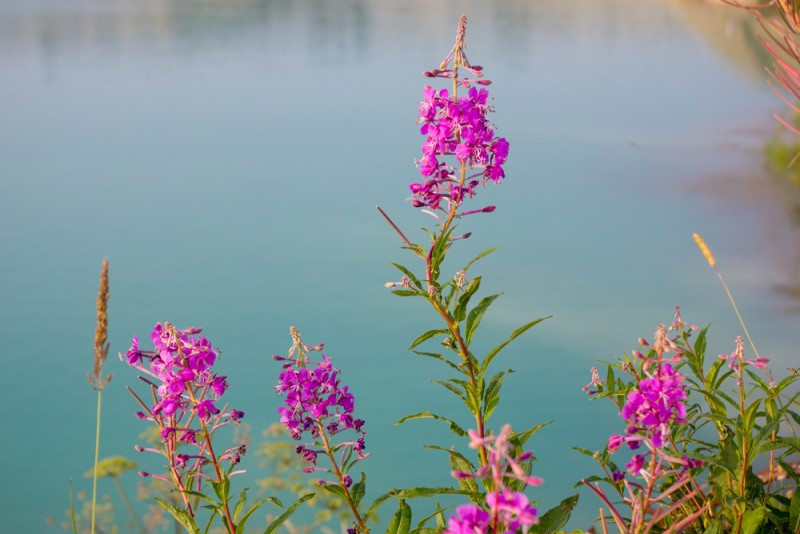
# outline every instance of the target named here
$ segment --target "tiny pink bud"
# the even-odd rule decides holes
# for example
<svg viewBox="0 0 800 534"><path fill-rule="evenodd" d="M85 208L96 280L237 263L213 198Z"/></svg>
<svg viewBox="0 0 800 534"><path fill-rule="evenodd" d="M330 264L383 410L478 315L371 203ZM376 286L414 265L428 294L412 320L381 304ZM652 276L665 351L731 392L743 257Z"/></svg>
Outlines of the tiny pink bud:
<svg viewBox="0 0 800 534"><path fill-rule="evenodd" d="M478 80L474 82L480 85L487 86L492 84L491 80Z"/></svg>
<svg viewBox="0 0 800 534"><path fill-rule="evenodd" d="M496 206L488 206L484 208L481 211L485 213L490 213L496 210Z"/></svg>

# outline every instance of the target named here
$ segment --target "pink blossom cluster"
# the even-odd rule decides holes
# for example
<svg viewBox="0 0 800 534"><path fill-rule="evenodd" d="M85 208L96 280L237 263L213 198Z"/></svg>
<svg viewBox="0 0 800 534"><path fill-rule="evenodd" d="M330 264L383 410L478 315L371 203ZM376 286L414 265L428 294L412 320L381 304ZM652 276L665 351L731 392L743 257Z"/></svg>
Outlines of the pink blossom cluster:
<svg viewBox="0 0 800 534"><path fill-rule="evenodd" d="M218 375L211 370L219 353L204 336L197 336L202 330L198 328L177 329L169 323L158 323L150 336L155 350L140 350L138 337L133 338L131 348L121 357L146 376L139 377L153 388L155 403L149 406L136 396L144 410L137 412L137 418L154 422L159 428L164 450L137 448L167 456L173 469L173 476L183 480L183 471L198 473L209 462L216 463L223 460L238 464L245 451L244 445L228 449L216 456L210 444L211 437L217 429L229 423L239 424L245 412L220 406L220 400L228 386L227 377ZM196 454L177 453L180 444L193 444L197 449ZM142 476L158 476L142 472ZM172 480L180 486L183 482Z"/></svg>
<svg viewBox="0 0 800 534"><path fill-rule="evenodd" d="M294 439L301 440L307 432L313 440L319 439L323 432L326 436L333 436L349 429L356 432L358 438L337 445L344 449L356 452L359 458L365 457L364 451L366 433L363 429L364 421L354 417L354 397L347 386L340 385L340 371L332 366L330 359L322 353L322 362L311 361L300 351L300 356L295 359L277 356L274 358L287 361L279 377L279 382L275 389L277 393L286 395L284 405L278 408L281 422L289 431ZM315 470L318 455L327 453L326 449L310 444L305 444L297 446L297 452L312 467L306 468L307 472Z"/></svg>
<svg viewBox="0 0 800 534"><path fill-rule="evenodd" d="M638 474L643 468L648 456L667 445L672 425L686 423L686 388L683 383L684 377L665 361L676 362L682 355L681 350L669 336L663 324L658 327L654 337L653 350L646 356L639 352L633 352L637 357L645 360L642 366L644 376L627 395L626 402L619 415L627 421L625 436L613 435L608 440L608 450L613 453L626 443L631 450L637 450L643 442L648 450L642 454L635 454L626 466L631 474ZM685 468L694 467L695 461L687 459L679 460L669 457L670 461L682 463ZM622 473L614 473L614 478L621 481ZM665 355L670 352L674 352L674 356L668 359ZM644 345L649 346L646 340L640 340Z"/></svg>
<svg viewBox="0 0 800 534"><path fill-rule="evenodd" d="M424 99L419 108L419 120L422 124L421 133L427 137L422 147L422 157L418 162L419 171L426 179L423 183L411 183L412 204L417 207L448 210L454 205L458 206L467 198L474 196L477 185L491 181L498 183L505 175L502 167L508 157L509 144L505 138L497 137L486 115L492 110L488 104L489 94L485 88L470 87L466 96L457 97L445 89L438 91L427 85L424 91ZM459 166L458 170L446 160L449 155L455 157Z"/></svg>
<svg viewBox="0 0 800 534"><path fill-rule="evenodd" d="M542 485L542 478L529 476L522 464L533 455L529 452L521 452L517 454L511 441L513 434L510 425L504 425L499 434L482 437L472 430L468 431L471 448L484 448L488 456L488 462L473 473L456 471L452 474L456 478L488 479L491 490L487 494L485 500L486 506L464 505L457 508L456 513L449 519L448 528L443 534L470 534L502 532L506 533L527 532L530 527L538 522L537 509L532 506L524 493L510 489L507 485L508 480L518 480L530 485Z"/></svg>

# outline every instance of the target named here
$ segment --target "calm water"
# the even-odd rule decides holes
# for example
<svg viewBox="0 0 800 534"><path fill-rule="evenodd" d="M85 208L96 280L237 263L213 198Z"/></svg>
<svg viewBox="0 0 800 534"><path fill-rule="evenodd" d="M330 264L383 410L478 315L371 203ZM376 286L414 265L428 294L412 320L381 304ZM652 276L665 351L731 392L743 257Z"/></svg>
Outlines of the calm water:
<svg viewBox="0 0 800 534"><path fill-rule="evenodd" d="M70 476L85 490L93 453L94 397L84 376L91 367L97 276L104 255L111 263L110 339L112 354L125 350L133 334L146 335L156 321L202 326L223 355L218 368L230 377L229 401L246 411L254 433L274 420L276 364L269 357L289 347L288 326L297 324L308 342L322 341L355 392L373 456L366 464L373 496L392 487L449 484L447 464L420 443L466 446L426 421L393 427L401 416L428 408L460 414L429 380L441 371L404 350L433 317L419 303L393 298L382 285L396 276L390 261L412 262L373 207L381 204L409 234L431 221L408 205L406 198L421 140L414 120L423 85L422 70L436 66L451 46L457 17L467 13L469 57L492 78L498 129L512 143L505 184L480 193L478 202L497 204L496 213L462 223L474 236L459 245L463 257L497 244L503 248L482 264L486 291L506 293L486 319L479 346L493 346L514 327L537 316L554 315L509 350L504 365L515 369L494 423L510 422L519 428L556 418L531 444L546 485L530 493L551 507L594 467L569 447L598 448L623 425L610 406L587 402L581 390L594 362L631 349L681 304L687 321L714 324L711 352L729 352L739 331L723 292L690 238L698 230L709 240L763 354L771 355L778 371L797 362L798 237L792 195L762 171L761 147L775 126L770 115L784 108L767 86L747 20L725 8L675 1L426 1L114 0L3 0L0 5L0 334L3 346L0 393L5 412L0 448L3 461L1 533L46 532L45 517L63 518ZM104 398L103 456L129 455L142 428L124 386L135 382L134 374L112 356L106 368L115 375ZM589 526L599 504L586 495L571 527ZM258 475L253 456L244 465ZM156 470L153 458L136 458Z"/></svg>

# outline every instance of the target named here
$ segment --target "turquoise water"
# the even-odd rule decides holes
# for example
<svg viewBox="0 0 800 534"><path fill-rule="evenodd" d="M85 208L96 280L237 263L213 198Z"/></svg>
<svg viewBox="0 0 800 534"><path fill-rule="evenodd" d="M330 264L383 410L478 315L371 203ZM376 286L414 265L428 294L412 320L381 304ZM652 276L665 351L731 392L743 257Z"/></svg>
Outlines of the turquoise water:
<svg viewBox="0 0 800 534"><path fill-rule="evenodd" d="M790 193L763 172L760 150L783 106L768 87L745 19L725 8L675 1L421 1L263 1L3 0L0 7L0 333L3 349L0 389L6 416L0 450L3 459L1 533L46 532L45 517L63 520L70 476L81 489L92 460L95 398L84 376L91 368L97 278L103 256L111 265L109 388L104 395L103 456L128 455L143 429L124 386L135 384L135 374L114 358L136 333L144 337L158 320L201 327L223 354L217 366L230 380L229 402L246 411L254 434L274 420L276 365L269 357L290 347L289 325L297 325L308 342L322 342L356 395L373 456L366 463L372 497L392 487L448 484L447 463L419 444L464 445L428 421L392 426L398 418L425 409L461 414L430 380L441 371L404 350L433 318L419 303L392 297L382 285L398 277L389 262L413 262L374 207L380 204L411 236L431 221L406 202L421 139L414 119L424 83L421 71L437 66L451 46L458 15L468 15L468 54L494 82L495 124L512 145L504 184L481 192L475 202L498 205L496 213L462 222L474 235L458 247L459 258L499 244L502 248L480 265L486 292L505 292L485 319L478 346L493 347L513 328L537 316L554 316L514 344L501 365L515 368L493 423L511 422L517 428L556 419L531 442L545 485L530 492L547 509L594 467L569 447L598 448L623 425L610 406L587 402L581 390L595 361L632 349L680 304L688 322L713 324L711 351L730 352L739 330L721 287L690 239L697 230L709 241L763 354L772 356L777 371L796 364L797 299L798 243ZM589 526L599 504L586 494L571 526ZM243 466L258 475L257 461L250 456ZM134 458L155 470L152 458Z"/></svg>

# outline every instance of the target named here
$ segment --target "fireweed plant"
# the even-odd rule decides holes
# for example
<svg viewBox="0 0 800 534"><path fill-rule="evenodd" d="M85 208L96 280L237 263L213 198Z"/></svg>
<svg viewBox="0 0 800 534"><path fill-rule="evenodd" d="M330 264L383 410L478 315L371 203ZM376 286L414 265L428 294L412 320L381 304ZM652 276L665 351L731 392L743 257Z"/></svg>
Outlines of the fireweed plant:
<svg viewBox="0 0 800 534"><path fill-rule="evenodd" d="M734 350L706 363L707 327L701 330L683 321L678 307L669 330L659 324L652 343L640 338L640 348L608 365L604 380L594 368L591 381L584 388L593 399L610 398L626 423L624 434L612 434L603 452L576 449L595 458L605 474L581 481L599 497L621 533L660 532L724 533L797 532L800 527L800 495L797 491L800 469L797 459L800 447L795 428L800 422L796 372L776 382L767 365L768 359L759 355L705 240L695 233L696 242L711 267L715 269L729 297L756 357L746 358L742 336L737 338ZM611 457L625 448L633 452L623 470ZM604 533L608 517L603 514L600 518Z"/></svg>
<svg viewBox="0 0 800 534"><path fill-rule="evenodd" d="M472 235L456 231L463 217L494 212L495 206L468 207L483 186L502 183L510 143L497 135L488 115L493 110L482 68L467 61L464 42L466 18L460 18L454 47L438 67L424 73L430 80L449 80L449 88L424 87L418 118L424 140L417 166L421 177L410 185L411 204L434 220L424 245L413 243L381 209L377 208L419 263L415 270L396 263L401 280L385 284L396 296L420 298L433 308L441 323L415 337L409 349L442 364L451 377L433 381L458 398L470 414L463 418L422 411L403 417L398 423L425 418L444 422L463 447L424 446L445 454L454 484L444 487L419 487L388 491L365 507L366 474L354 479L353 467L367 457L365 422L356 416L354 395L341 381L341 374L320 346L305 345L294 327L289 355L274 357L282 364L275 392L285 397L279 421L295 441L294 456L302 460L304 474L317 476L316 487L350 511L348 534L367 534L380 506L394 498L398 507L386 530L387 534L450 534L555 533L565 526L579 498L572 495L548 512L541 514L524 491L544 482L532 474L533 455L523 447L546 422L518 432L505 423L495 430L488 424L498 405L502 386L511 369L494 370L495 359L513 341L545 318L525 322L486 354L477 354L470 348L485 314L499 294L477 298L482 277L471 273L472 266L495 249L485 250L453 274L442 274L448 252ZM775 382L765 359L759 355L742 320L742 326L755 356L747 355L741 337L731 352L706 361L707 329L684 323L677 307L671 327L659 325L651 340L640 339L640 348L608 365L604 376L595 369L585 389L592 399L610 399L621 418L620 425L600 451L576 449L598 460L602 474L579 481L599 498L603 506L599 522L604 534L612 521L621 533L689 532L698 534L800 532L799 464L797 372ZM171 488L168 496L155 501L191 534L209 532L215 523L230 534L242 534L249 519L265 502L281 503L269 496L248 507L246 489L232 502L231 480L245 451L244 444L222 448L217 433L227 425L239 425L244 413L223 403L228 379L212 370L220 354L196 328L180 330L166 322L156 325L150 337L154 350L140 349L137 337L121 359L140 372L149 390L149 402L129 388L141 408L136 417L152 424L158 435L156 443L136 450L158 454L164 461L164 473L140 472L142 476ZM98 330L93 383L99 392L109 382L100 371L107 349L105 330L106 277L98 298ZM413 526L410 499L446 496L461 500L453 509L440 506ZM315 496L307 492L267 525L265 534L276 531L300 505ZM741 321L739 312L705 242L696 234L697 244L720 278Z"/></svg>
<svg viewBox="0 0 800 534"><path fill-rule="evenodd" d="M319 362L311 360L307 353L323 350L323 345L310 346L303 343L298 330L292 326L290 331L293 342L287 357L273 356L275 360L284 362L275 391L285 397L284 406L279 408L280 420L295 441L312 440L296 446L296 453L302 457L306 465L303 471L307 473L323 472L334 480L320 479L317 483L323 489L342 498L353 514L354 523L347 533L369 532L365 518L358 508L365 491L365 477L363 473L359 482L354 482L349 473L353 465L370 455L365 450L365 439L364 420L354 417L354 397L348 387L340 384L340 371L332 366L330 359L323 353ZM330 467L318 466L319 456L326 458ZM341 440L342 435L350 439Z"/></svg>
<svg viewBox="0 0 800 534"><path fill-rule="evenodd" d="M467 207L466 203L477 195L479 185L499 184L505 176L503 166L508 158L509 142L497 134L487 115L493 110L482 67L469 62L465 53L466 17L459 22L455 45L438 67L424 73L427 78L450 80L449 88L424 87L418 118L425 139L417 165L421 179L410 184L411 204L433 218L435 225L432 230L425 229L429 241L424 245L413 243L382 210L377 208L422 265L418 275L401 264L392 264L403 274L399 281L385 284L397 296L422 298L433 308L443 324L418 336L409 346L416 354L438 360L453 372L453 378L434 381L461 400L470 412L474 430L466 431L455 419L426 411L403 417L397 424L420 418L430 418L444 422L459 439L467 439L478 455L475 459L450 448L426 446L446 453L459 488L421 488L386 494L401 501L395 519L410 518L411 512L403 499L424 495L459 493L469 498L473 504L460 507L450 520L447 532L525 532L538 521L537 512L522 492L531 483L540 484L542 480L530 476L533 456L522 452L522 446L542 425L516 433L506 426L497 435L486 425L499 403L501 386L511 369L490 373L491 363L509 343L542 320L536 319L519 327L505 340L480 358L469 349L486 311L499 295L485 296L475 306L471 304L481 285L481 276L469 277L470 267L495 249L483 251L452 276L442 275L442 266L452 244L470 237L471 233L456 234L457 222L466 216L494 212L495 206ZM546 521L548 528L558 528L566 522L577 498L569 498ZM436 338L440 339L439 348L423 351L417 349L422 343ZM445 524L440 511L435 517L439 527Z"/></svg>
<svg viewBox="0 0 800 534"><path fill-rule="evenodd" d="M137 447L138 451L156 453L166 459L166 475L141 471L140 476L157 478L168 483L179 496L181 507L161 499L155 499L190 533L199 534L198 513L202 507L210 512L204 532L208 531L216 517L229 534L242 533L248 520L256 510L268 500L280 506L280 501L272 497L264 498L246 510L246 489L241 492L235 505L231 505L231 477L242 472L234 470L247 450L244 444L220 451L211 443L217 431L230 424L238 425L245 413L221 404L221 399L228 386L227 378L211 371L219 353L205 337L199 336L201 330L197 328L179 330L169 323L156 325L150 337L155 350L140 350L137 336L133 339L131 347L121 358L144 375L139 377L150 387L153 403L149 404L128 388L143 409L136 414L139 419L151 422L158 428L161 439L161 447ZM301 502L308 499L310 495L300 499L271 525L266 532L274 531ZM206 492L208 484L213 489L213 497Z"/></svg>

